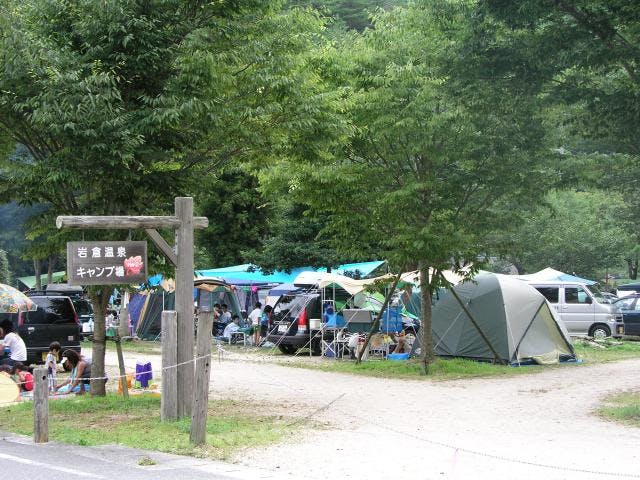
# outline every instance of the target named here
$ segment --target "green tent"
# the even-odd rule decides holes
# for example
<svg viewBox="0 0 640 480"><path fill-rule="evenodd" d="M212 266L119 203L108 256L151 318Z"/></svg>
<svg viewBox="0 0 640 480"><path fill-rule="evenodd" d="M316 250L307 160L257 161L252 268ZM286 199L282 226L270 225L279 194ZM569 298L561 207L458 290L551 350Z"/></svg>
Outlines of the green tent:
<svg viewBox="0 0 640 480"><path fill-rule="evenodd" d="M502 358L510 363L532 362L539 363L556 363L562 360L575 359L575 354L566 329L551 306L539 292L526 283L513 277L490 273L481 273L472 280L461 283L453 288L492 346ZM440 356L461 357L490 361L495 359L490 347L480 334L454 295L449 292L434 306L432 322L435 352Z"/></svg>

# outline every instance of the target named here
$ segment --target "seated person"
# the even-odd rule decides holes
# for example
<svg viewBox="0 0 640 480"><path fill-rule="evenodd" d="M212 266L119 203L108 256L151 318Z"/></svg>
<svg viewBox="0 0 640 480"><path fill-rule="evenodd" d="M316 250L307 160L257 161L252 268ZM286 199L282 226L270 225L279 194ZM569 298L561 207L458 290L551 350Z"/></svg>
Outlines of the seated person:
<svg viewBox="0 0 640 480"><path fill-rule="evenodd" d="M17 362L25 362L27 359L27 351L25 343L22 339L14 330L14 326L11 320L5 319L0 325L3 335L0 341L0 351L3 354L0 360L0 364L5 364L12 367Z"/></svg>
<svg viewBox="0 0 640 480"><path fill-rule="evenodd" d="M406 336L404 331L400 331L395 337L396 343L395 347L392 353L409 353L406 340Z"/></svg>
<svg viewBox="0 0 640 480"><path fill-rule="evenodd" d="M240 331L240 328L238 324L240 318L236 315L234 315L230 323L225 326L222 336L214 337L218 340L228 342L230 339L233 333Z"/></svg>
<svg viewBox="0 0 640 480"><path fill-rule="evenodd" d="M25 365L20 362L16 362L12 369L12 377L19 386L21 392L32 391L34 387L34 382L33 375Z"/></svg>
<svg viewBox="0 0 640 480"><path fill-rule="evenodd" d="M56 391L60 394L76 393L81 394L89 390L91 374L91 360L73 350L65 350L62 354L63 358L67 360L63 362L66 368L71 366L71 374L68 380L58 386Z"/></svg>

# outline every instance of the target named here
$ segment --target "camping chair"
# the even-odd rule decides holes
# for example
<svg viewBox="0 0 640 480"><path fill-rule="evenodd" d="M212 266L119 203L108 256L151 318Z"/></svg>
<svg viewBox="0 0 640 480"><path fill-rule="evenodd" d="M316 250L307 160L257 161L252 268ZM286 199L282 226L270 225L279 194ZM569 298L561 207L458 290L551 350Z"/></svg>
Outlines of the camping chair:
<svg viewBox="0 0 640 480"><path fill-rule="evenodd" d="M244 331L240 330L232 333L231 332L228 342L230 346L233 343L239 343L240 339L243 343L243 346L246 347L247 339L247 333Z"/></svg>
<svg viewBox="0 0 640 480"><path fill-rule="evenodd" d="M377 333L379 334L374 334L371 338L369 346L369 356L379 355L383 358L387 358L389 351L390 344L386 341L383 334Z"/></svg>
<svg viewBox="0 0 640 480"><path fill-rule="evenodd" d="M326 319L322 324L320 332L321 350L323 356L338 358L343 358L346 344L345 343L343 333L344 327L339 326L338 317L338 313L333 313L329 315L325 315Z"/></svg>

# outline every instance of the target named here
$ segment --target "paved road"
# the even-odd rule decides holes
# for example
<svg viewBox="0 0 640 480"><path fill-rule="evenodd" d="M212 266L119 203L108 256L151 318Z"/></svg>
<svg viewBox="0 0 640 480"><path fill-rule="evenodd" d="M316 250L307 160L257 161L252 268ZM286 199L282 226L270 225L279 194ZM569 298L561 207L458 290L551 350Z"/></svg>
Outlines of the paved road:
<svg viewBox="0 0 640 480"><path fill-rule="evenodd" d="M195 478L206 480L251 480L255 479L278 480L289 478L265 471L219 462L213 462L200 459L134 449L119 446L87 447L67 445L52 442L35 446L28 437L0 433L0 471L3 478L17 478L33 480L50 480L56 478L67 480L117 479L136 480L190 480ZM138 461L144 457L152 458L156 465L139 466Z"/></svg>

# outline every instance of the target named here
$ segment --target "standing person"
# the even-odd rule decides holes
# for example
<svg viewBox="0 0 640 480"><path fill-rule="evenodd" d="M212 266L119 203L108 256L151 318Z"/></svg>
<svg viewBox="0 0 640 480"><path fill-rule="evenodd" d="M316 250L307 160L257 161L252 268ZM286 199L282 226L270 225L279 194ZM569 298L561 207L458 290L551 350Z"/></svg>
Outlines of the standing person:
<svg viewBox="0 0 640 480"><path fill-rule="evenodd" d="M56 391L61 394L76 393L81 394L89 390L91 374L91 359L87 358L73 350L64 350L62 355L71 368L71 373L69 379L57 387Z"/></svg>
<svg viewBox="0 0 640 480"><path fill-rule="evenodd" d="M222 312L220 316L220 323L225 326L229 323L230 323L232 319L232 315L228 308L228 304L224 303L222 305Z"/></svg>
<svg viewBox="0 0 640 480"><path fill-rule="evenodd" d="M45 363L47 370L48 386L51 393L55 392L56 386L56 382L57 360L61 347L59 343L55 341L50 344L49 348L49 352L46 358L46 362Z"/></svg>
<svg viewBox="0 0 640 480"><path fill-rule="evenodd" d="M260 339L260 328L262 312L262 306L259 301L255 303L254 309L250 313L248 317L251 323L253 329L254 337L254 345L259 345Z"/></svg>
<svg viewBox="0 0 640 480"><path fill-rule="evenodd" d="M221 315L221 307L219 303L215 303L213 309L213 320L212 333L214 337L220 335L224 327L222 326L220 321Z"/></svg>
<svg viewBox="0 0 640 480"><path fill-rule="evenodd" d="M13 331L13 322L6 318L0 325L0 327L4 334L2 339L0 342L0 351L6 348L10 349L9 357L1 358L0 363L12 366L17 362L26 362L27 358L27 351L25 343L19 335Z"/></svg>
<svg viewBox="0 0 640 480"><path fill-rule="evenodd" d="M269 305L266 305L262 314L261 317L260 334L263 339L266 340L267 335L269 327L271 324L271 319L273 307Z"/></svg>

